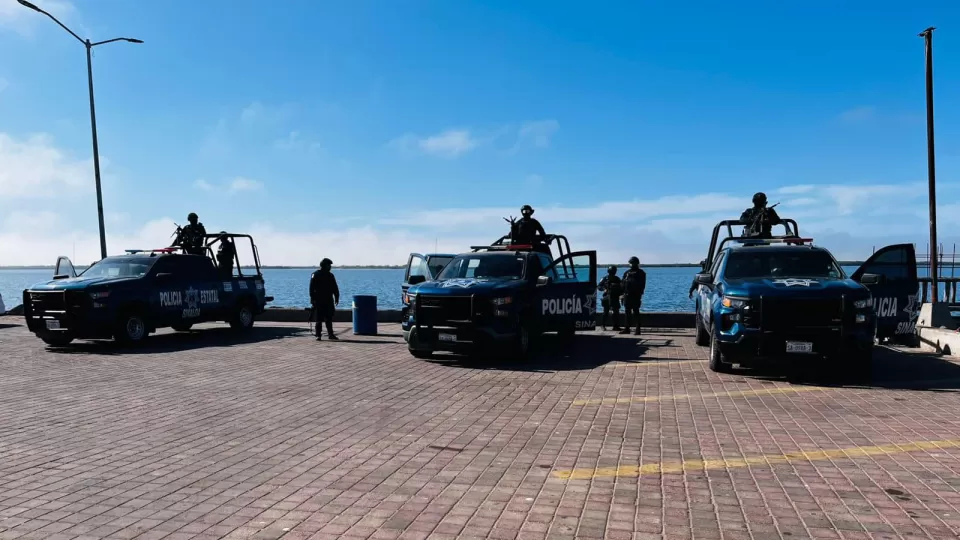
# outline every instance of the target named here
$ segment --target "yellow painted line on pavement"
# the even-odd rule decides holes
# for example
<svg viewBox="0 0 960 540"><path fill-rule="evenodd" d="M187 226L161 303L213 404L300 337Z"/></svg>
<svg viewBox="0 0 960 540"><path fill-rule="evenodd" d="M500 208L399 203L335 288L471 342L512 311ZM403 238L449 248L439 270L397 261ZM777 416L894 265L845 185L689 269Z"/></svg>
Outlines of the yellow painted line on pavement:
<svg viewBox="0 0 960 540"><path fill-rule="evenodd" d="M579 469L554 471L553 475L557 478L567 480L588 479L606 477L633 477L654 474L662 474L747 467L755 465L771 465L802 461L810 461L892 455L923 450L938 450L960 447L960 440L942 440L938 441L919 441L877 446L867 446L829 450L804 451L775 455L766 455L728 459L702 460L692 460L669 463L658 463L636 466L609 467L593 469Z"/></svg>
<svg viewBox="0 0 960 540"><path fill-rule="evenodd" d="M615 404L618 403L638 403L662 401L687 399L701 397L735 397L780 394L815 391L823 391L828 388L797 386L791 386L787 387L783 387L753 390L736 391L715 393L691 394L681 394L624 398L611 398L580 400L573 401L571 405Z"/></svg>

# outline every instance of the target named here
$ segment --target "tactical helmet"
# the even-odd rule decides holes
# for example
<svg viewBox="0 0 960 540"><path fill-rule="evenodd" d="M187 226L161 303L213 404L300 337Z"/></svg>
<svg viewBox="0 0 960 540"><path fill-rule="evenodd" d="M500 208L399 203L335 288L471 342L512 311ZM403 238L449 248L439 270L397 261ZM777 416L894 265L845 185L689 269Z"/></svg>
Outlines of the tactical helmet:
<svg viewBox="0 0 960 540"><path fill-rule="evenodd" d="M755 204L765 204L767 201L767 196L762 192L758 192L753 195L752 202Z"/></svg>
<svg viewBox="0 0 960 540"><path fill-rule="evenodd" d="M530 205L526 204L521 207L521 213L528 211L532 214L534 213L534 210Z"/></svg>
<svg viewBox="0 0 960 540"><path fill-rule="evenodd" d="M617 267L613 265L612 265L607 268L609 274L615 274L617 270Z"/></svg>
<svg viewBox="0 0 960 540"><path fill-rule="evenodd" d="M328 258L325 258L321 261L320 266L322 267L327 266L331 266L333 261Z"/></svg>
<svg viewBox="0 0 960 540"><path fill-rule="evenodd" d="M198 220L198 215L195 213L192 212L188 214L188 221L197 220Z"/></svg>
<svg viewBox="0 0 960 540"><path fill-rule="evenodd" d="M632 265L637 264L639 264L640 261L639 261L638 257L634 256L630 258L628 262Z"/></svg>

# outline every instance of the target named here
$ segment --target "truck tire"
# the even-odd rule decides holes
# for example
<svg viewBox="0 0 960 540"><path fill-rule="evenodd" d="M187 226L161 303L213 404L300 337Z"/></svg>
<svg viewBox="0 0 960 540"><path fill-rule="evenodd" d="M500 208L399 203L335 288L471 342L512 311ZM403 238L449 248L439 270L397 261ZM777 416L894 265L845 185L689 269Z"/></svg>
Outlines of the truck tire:
<svg viewBox="0 0 960 540"><path fill-rule="evenodd" d="M74 339L71 335L64 333L43 333L37 335L41 340L48 345L56 347L63 347L69 345Z"/></svg>
<svg viewBox="0 0 960 540"><path fill-rule="evenodd" d="M231 328L243 331L248 331L253 327L255 317L252 304L248 301L241 301L235 308L233 316L229 322Z"/></svg>
<svg viewBox="0 0 960 540"><path fill-rule="evenodd" d="M531 329L531 325L527 322L521 322L517 335L513 343L513 355L518 359L528 359L532 349L533 333Z"/></svg>
<svg viewBox="0 0 960 540"><path fill-rule="evenodd" d="M134 309L130 309L123 312L118 319L116 329L114 333L115 340L119 343L126 345L135 345L143 342L149 334L148 325L140 310Z"/></svg>
<svg viewBox="0 0 960 540"><path fill-rule="evenodd" d="M709 369L714 372L721 373L730 373L732 366L726 362L723 354L720 350L718 342L715 335L711 334L710 339Z"/></svg>
<svg viewBox="0 0 960 540"><path fill-rule="evenodd" d="M420 359L429 359L433 358L433 353L428 351L420 351L408 349L409 353L414 357Z"/></svg>
<svg viewBox="0 0 960 540"><path fill-rule="evenodd" d="M695 316L696 332L696 336L695 341L696 345L701 346L706 346L710 344L710 336L703 324L699 312L697 312Z"/></svg>

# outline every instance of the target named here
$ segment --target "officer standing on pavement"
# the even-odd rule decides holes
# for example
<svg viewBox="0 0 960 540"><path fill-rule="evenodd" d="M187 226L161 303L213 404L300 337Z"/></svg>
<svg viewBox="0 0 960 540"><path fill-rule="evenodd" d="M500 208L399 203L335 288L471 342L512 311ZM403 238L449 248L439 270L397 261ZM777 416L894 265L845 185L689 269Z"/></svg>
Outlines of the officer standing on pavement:
<svg viewBox="0 0 960 540"><path fill-rule="evenodd" d="M646 284L646 272L639 267L639 260L635 255L629 259L630 268L624 272L622 279L624 305L625 311L625 324L623 329L619 334L629 334L629 328L631 320L631 314L636 325L635 330L635 335L640 335L640 309Z"/></svg>
<svg viewBox="0 0 960 540"><path fill-rule="evenodd" d="M311 277L309 288L311 302L316 318L316 340L321 342L321 322L325 323L329 340L336 340L340 339L335 335L332 325L335 309L339 302L340 293L336 279L331 271L332 261L328 258L324 258L320 264L320 269L314 272Z"/></svg>
<svg viewBox="0 0 960 540"><path fill-rule="evenodd" d="M608 268L608 275L602 278L598 286L598 290L602 291L602 299L603 313L601 323L601 329L606 330L607 323L609 312L613 310L613 330L620 330L619 322L620 298L623 292L621 279L616 274L617 269L615 265Z"/></svg>

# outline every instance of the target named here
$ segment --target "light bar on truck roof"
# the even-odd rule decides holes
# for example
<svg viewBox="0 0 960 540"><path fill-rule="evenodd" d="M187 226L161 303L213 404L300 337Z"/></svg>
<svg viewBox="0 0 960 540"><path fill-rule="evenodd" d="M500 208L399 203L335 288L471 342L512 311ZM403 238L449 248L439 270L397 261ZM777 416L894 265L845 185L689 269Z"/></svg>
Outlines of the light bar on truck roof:
<svg viewBox="0 0 960 540"><path fill-rule="evenodd" d="M511 244L506 247L506 249L511 251L518 250L532 250L534 245L528 244Z"/></svg>
<svg viewBox="0 0 960 540"><path fill-rule="evenodd" d="M765 245L782 243L789 244L799 244L812 243L813 238L787 237L783 237L779 238L749 238L735 239L736 242L746 245Z"/></svg>

